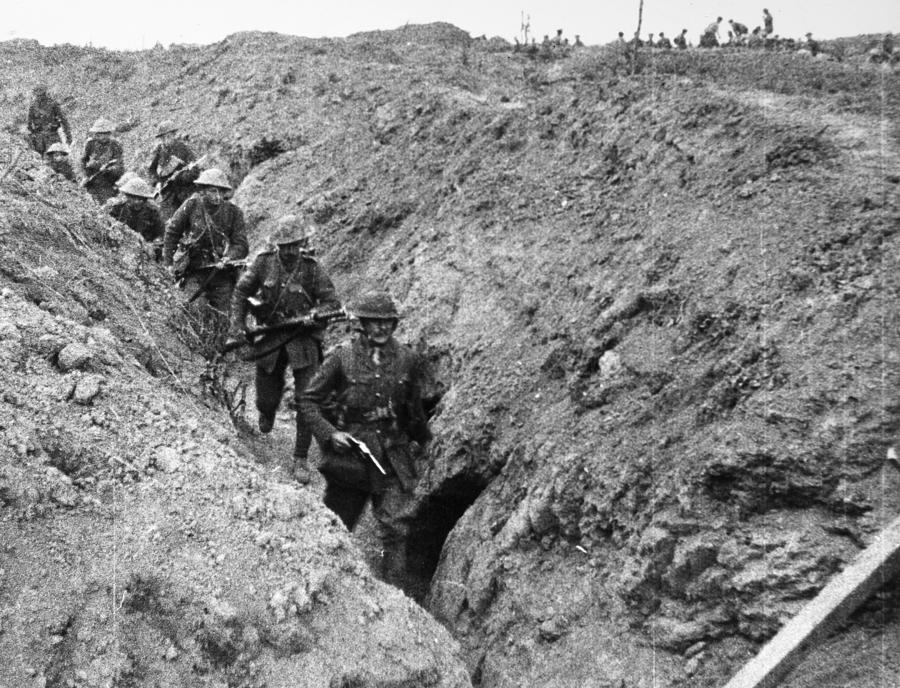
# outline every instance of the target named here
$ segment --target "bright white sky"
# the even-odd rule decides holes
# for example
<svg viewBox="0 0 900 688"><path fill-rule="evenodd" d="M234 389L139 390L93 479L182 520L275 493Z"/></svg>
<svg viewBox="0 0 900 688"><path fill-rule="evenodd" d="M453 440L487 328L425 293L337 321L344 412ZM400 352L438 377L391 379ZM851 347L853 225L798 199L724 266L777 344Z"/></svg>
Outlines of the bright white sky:
<svg viewBox="0 0 900 688"><path fill-rule="evenodd" d="M531 33L539 39L561 27L570 40L577 32L587 44L611 42L620 30L630 36L636 27L638 0L448 0L444 3L425 0L224 0L137 0L43 0L1 2L0 40L31 37L47 45L58 43L89 44L115 49L150 49L155 43L212 43L238 31L255 30L273 31L309 37L340 37L359 31L396 28L408 23L450 22L473 35L501 36L509 40L519 34L522 12L530 15ZM900 2L893 0L645 0L642 34L664 31L671 36L686 28L695 44L703 27L720 15L746 24L751 29L761 23L762 7L768 7L775 19L775 34L799 38L810 30L818 39L900 30Z"/></svg>

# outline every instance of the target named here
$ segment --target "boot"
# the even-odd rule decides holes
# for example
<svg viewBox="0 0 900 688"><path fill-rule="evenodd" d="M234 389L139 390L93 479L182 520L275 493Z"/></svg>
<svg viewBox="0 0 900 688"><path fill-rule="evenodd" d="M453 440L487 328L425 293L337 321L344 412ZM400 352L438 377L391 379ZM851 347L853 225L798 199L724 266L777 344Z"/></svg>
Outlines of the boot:
<svg viewBox="0 0 900 688"><path fill-rule="evenodd" d="M269 433L273 428L275 419L274 414L270 415L260 412L258 418L258 425L260 433L265 434Z"/></svg>
<svg viewBox="0 0 900 688"><path fill-rule="evenodd" d="M311 479L311 474L308 465L308 460L306 456L294 456L293 459L292 471L294 479L299 483L305 485L309 483Z"/></svg>

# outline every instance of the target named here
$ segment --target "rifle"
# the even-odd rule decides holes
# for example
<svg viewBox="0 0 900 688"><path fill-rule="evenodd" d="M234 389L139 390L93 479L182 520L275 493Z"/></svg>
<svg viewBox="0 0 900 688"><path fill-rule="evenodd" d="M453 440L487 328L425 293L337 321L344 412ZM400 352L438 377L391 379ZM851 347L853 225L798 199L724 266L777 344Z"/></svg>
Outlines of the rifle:
<svg viewBox="0 0 900 688"><path fill-rule="evenodd" d="M204 292L206 288L217 275L227 269L237 268L246 266L247 262L244 258L240 260L224 260L214 263L203 265L198 269L211 269L211 271L187 301L187 303L191 303L199 297Z"/></svg>
<svg viewBox="0 0 900 688"><path fill-rule="evenodd" d="M286 340L282 340L272 349L253 356L253 359L263 358L301 334L320 328L334 322L348 319L348 313L342 308L319 312L314 311L303 317L291 319L275 324L255 327L248 330L245 335L245 339L231 339L225 342L222 348L222 353L226 353L245 345L255 346L268 334L294 331Z"/></svg>
<svg viewBox="0 0 900 688"><path fill-rule="evenodd" d="M205 154L188 165L179 159L180 163L158 188L157 195L162 197L168 188L175 183L176 179L185 173L196 168L205 163L209 154Z"/></svg>
<svg viewBox="0 0 900 688"><path fill-rule="evenodd" d="M349 435L348 440L354 452L363 459L367 459L371 461L382 475L387 475L386 472L380 463L365 443Z"/></svg>
<svg viewBox="0 0 900 688"><path fill-rule="evenodd" d="M119 162L118 159L112 159L105 163L104 163L98 171L89 177L82 181L81 186L86 188L107 171L111 167Z"/></svg>

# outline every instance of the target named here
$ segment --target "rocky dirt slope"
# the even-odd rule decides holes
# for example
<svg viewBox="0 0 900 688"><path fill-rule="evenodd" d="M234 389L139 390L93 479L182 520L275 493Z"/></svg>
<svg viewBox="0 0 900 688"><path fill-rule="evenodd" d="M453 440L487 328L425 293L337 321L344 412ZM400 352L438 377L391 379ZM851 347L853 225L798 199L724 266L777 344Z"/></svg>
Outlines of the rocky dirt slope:
<svg viewBox="0 0 900 688"><path fill-rule="evenodd" d="M195 325L134 233L102 215L88 196L60 178L49 179L23 157L0 186L0 531L0 686L380 686L467 686L471 683L449 634L406 596L374 579L343 528L310 489L300 489L247 447L203 374L205 364L193 351Z"/></svg>
<svg viewBox="0 0 900 688"><path fill-rule="evenodd" d="M134 55L4 44L6 85L0 106L13 131L21 120L29 84L40 73L66 101L77 131L103 113L119 123L131 168L147 163L155 121L170 116L180 120L194 143L243 182L236 196L260 236L268 218L299 210L320 228L317 243L343 294L387 284L407 312L402 335L432 359L444 392L434 420L433 469L419 488L419 571L410 586L431 582L425 605L461 640L474 683L484 686L718 686L865 544L881 523L900 512L900 472L883 461L898 426L897 384L898 76L857 63L819 63L788 54L690 54L642 60L634 76L616 52L592 48L563 60L533 61L472 40L451 26L435 25L326 41L247 33L204 48L177 47ZM896 594L875 599L791 684L876 685L899 670L887 660L898 631ZM860 661L822 664L836 649Z"/></svg>

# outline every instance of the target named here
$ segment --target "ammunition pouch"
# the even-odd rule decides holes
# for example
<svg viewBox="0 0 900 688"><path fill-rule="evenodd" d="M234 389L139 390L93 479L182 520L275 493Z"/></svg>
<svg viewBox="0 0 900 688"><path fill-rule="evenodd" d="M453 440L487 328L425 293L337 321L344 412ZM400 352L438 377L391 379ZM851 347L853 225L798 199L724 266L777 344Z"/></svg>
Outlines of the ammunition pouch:
<svg viewBox="0 0 900 688"><path fill-rule="evenodd" d="M180 247L174 254L172 266L173 275L176 280L180 280L188 273L192 260L191 251Z"/></svg>

